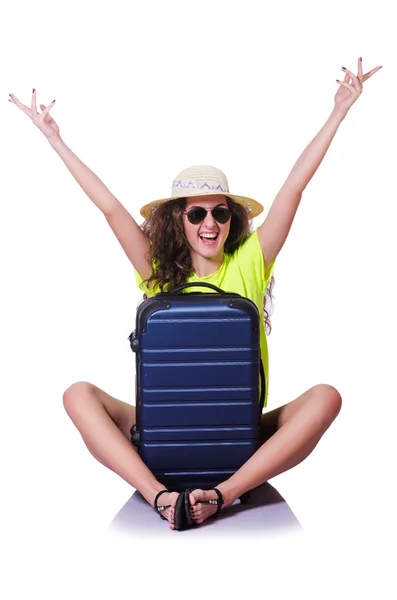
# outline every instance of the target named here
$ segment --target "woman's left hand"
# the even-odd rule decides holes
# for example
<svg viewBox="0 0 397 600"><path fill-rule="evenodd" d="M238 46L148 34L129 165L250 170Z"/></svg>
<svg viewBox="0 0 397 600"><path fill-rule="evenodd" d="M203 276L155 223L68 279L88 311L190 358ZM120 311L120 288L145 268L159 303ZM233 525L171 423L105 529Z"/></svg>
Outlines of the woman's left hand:
<svg viewBox="0 0 397 600"><path fill-rule="evenodd" d="M378 66L367 73L363 75L362 64L362 58L358 58L358 72L356 76L350 71L343 67L342 70L346 73L343 81L336 80L340 85L340 86L335 96L335 108L342 116L346 115L348 111L361 94L363 87L363 83L368 79L376 72L382 68L382 66Z"/></svg>

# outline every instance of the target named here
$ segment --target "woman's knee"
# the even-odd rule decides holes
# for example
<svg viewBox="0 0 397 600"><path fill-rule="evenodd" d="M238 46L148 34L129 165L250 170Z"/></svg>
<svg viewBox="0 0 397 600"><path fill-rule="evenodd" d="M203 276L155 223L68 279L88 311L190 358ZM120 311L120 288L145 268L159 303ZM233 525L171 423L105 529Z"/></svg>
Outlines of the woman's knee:
<svg viewBox="0 0 397 600"><path fill-rule="evenodd" d="M330 424L336 418L340 411L342 406L342 397L338 390L333 386L326 384L320 384L313 387L316 397L316 406L318 410L319 416L322 422Z"/></svg>
<svg viewBox="0 0 397 600"><path fill-rule="evenodd" d="M75 413L80 410L83 406L86 398L93 395L94 386L91 383L83 381L74 383L66 389L63 395L63 404L65 409L68 414Z"/></svg>

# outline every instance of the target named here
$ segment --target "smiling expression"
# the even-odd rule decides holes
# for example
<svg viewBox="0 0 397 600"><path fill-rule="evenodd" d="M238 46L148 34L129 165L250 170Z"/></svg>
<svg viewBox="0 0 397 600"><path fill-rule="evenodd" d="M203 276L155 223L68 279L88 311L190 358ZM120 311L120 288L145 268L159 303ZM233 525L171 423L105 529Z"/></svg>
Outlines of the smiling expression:
<svg viewBox="0 0 397 600"><path fill-rule="evenodd" d="M187 239L192 252L197 255L203 258L213 260L217 259L222 260L224 244L229 234L231 218L224 224L220 223L214 219L210 211L216 207L221 207L229 208L225 197L221 195L206 195L201 198L197 197L187 198L186 202L185 213L194 207L203 207L208 211L204 220L195 225L190 223L186 214L183 215L184 226ZM215 240L210 240L205 236L212 237L215 233L217 236ZM195 262L193 255L193 263Z"/></svg>

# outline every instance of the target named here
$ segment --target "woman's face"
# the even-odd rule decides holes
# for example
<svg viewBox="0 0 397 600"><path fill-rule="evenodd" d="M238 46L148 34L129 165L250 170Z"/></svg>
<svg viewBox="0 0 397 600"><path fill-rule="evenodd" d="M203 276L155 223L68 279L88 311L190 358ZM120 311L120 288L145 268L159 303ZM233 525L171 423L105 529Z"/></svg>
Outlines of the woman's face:
<svg viewBox="0 0 397 600"><path fill-rule="evenodd" d="M195 197L187 198L185 212L183 219L186 236L189 244L192 251L204 258L211 259L222 258L224 245L229 234L231 218L224 224L217 222L212 215L211 210L216 207L223 207L228 208L227 202L225 197L221 195L207 195L200 197ZM203 221L197 224L191 224L186 213L194 207L203 207L208 211ZM216 239L208 239L209 237L213 238L216 233Z"/></svg>

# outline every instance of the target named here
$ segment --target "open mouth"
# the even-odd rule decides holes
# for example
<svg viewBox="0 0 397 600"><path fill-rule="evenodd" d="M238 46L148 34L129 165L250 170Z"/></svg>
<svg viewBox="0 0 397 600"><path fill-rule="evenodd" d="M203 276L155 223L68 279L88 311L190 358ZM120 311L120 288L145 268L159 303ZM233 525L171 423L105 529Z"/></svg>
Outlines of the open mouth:
<svg viewBox="0 0 397 600"><path fill-rule="evenodd" d="M217 240L219 235L218 233L213 233L215 234L203 234L199 236L202 242L206 245L213 245L215 244Z"/></svg>

